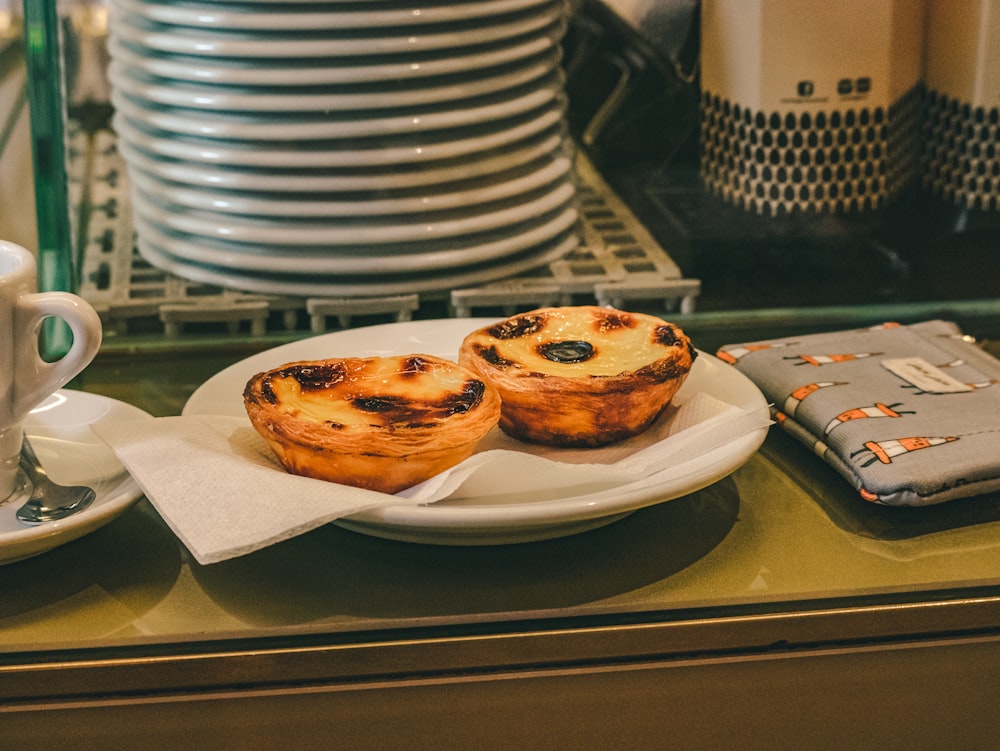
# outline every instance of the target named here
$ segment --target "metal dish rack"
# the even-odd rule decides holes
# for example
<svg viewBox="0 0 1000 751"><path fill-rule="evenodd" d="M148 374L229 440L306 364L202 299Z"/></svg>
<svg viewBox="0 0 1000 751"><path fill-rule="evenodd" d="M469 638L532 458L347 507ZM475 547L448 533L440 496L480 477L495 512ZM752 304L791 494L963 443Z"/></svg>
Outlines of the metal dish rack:
<svg viewBox="0 0 1000 751"><path fill-rule="evenodd" d="M691 312L701 288L700 280L683 277L680 269L607 184L582 152L577 151L575 167L581 213L581 244L564 258L528 273L479 286L428 293L371 297L290 297L244 292L189 281L148 265L135 248L125 164L116 147L115 134L104 128L91 133L72 128L69 137L69 196L80 245L79 293L97 309L105 324L107 338L126 339L140 333L172 340L195 337L207 328L256 339L270 334L305 335L353 326L359 317L404 321L417 315L465 317L497 310L508 314L533 307L593 303L618 307L657 305L666 311Z"/></svg>

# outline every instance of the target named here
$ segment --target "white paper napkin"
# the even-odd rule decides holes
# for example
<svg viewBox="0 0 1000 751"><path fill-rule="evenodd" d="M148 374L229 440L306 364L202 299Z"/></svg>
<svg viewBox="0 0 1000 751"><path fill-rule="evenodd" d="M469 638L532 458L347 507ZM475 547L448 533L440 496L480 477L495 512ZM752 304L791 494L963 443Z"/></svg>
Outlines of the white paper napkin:
<svg viewBox="0 0 1000 751"><path fill-rule="evenodd" d="M245 417L202 415L160 418L98 425L93 430L112 448L165 521L201 564L208 564L239 556L293 537L334 520L381 505L430 504L440 500L533 492L542 497L558 496L558 491L593 484L631 483L719 447L770 423L765 410L745 411L700 392L679 406L671 406L644 434L602 449L549 449L521 443L494 429L469 459L423 483L393 495L293 475L284 471Z"/></svg>

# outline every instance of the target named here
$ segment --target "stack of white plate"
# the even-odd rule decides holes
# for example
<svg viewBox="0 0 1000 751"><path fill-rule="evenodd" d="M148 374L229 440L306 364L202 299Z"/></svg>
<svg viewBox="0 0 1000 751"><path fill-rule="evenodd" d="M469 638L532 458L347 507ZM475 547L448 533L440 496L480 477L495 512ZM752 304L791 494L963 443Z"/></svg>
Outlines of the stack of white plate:
<svg viewBox="0 0 1000 751"><path fill-rule="evenodd" d="M294 3L252 0L111 0L110 76L119 146L128 168L139 251L150 263L189 279L248 290L291 295L361 295L423 292L491 281L549 263L575 247L578 241L571 149L565 130L560 44L565 24L564 0L428 0L299 0Z"/></svg>

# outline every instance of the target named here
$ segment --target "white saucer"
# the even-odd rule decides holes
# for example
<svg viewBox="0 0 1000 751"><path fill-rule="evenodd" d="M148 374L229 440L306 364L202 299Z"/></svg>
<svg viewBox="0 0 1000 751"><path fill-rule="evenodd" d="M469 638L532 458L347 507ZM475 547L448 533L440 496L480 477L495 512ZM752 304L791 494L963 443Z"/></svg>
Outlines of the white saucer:
<svg viewBox="0 0 1000 751"><path fill-rule="evenodd" d="M473 207L431 216L367 217L348 221L336 218L300 219L255 218L209 211L175 210L165 205L154 195L148 195L133 184L131 194L134 213L171 230L199 237L262 245L269 244L291 246L379 245L389 243L426 242L493 231L507 227L511 227L565 207L575 198L575 187L569 179L550 184L541 195L531 194L498 209L491 206Z"/></svg>
<svg viewBox="0 0 1000 751"><path fill-rule="evenodd" d="M369 535L414 542L459 545L515 543L561 537L601 526L641 508L687 495L722 479L744 464L759 448L767 433L766 426L744 435L735 435L730 442L673 468L666 475L616 488L536 501L530 497L470 498L421 506L404 505L384 507L352 515L335 523ZM346 330L295 342L260 353L224 369L197 389L182 410L184 414L245 416L242 398L244 384L256 373L293 361L329 357L331 352L354 356L373 356L421 352L455 359L463 336L492 319L450 319L431 321L416 321ZM768 419L768 403L758 388L736 369L709 355L701 353L680 393L703 392Z"/></svg>
<svg viewBox="0 0 1000 751"><path fill-rule="evenodd" d="M125 143L160 157L183 160L201 164L218 164L230 167L277 169L366 168L380 168L403 165L429 165L443 160L468 157L507 147L547 131L563 122L563 102L556 101L525 118L497 124L486 133L476 132L469 134L461 131L444 140L428 137L426 141L411 142L405 139L387 144L369 138L370 144L351 140L344 144L311 146L305 142L292 146L282 142L273 145L261 142L249 143L237 141L184 138L171 133L155 134L134 124L119 111L114 115L114 128Z"/></svg>
<svg viewBox="0 0 1000 751"><path fill-rule="evenodd" d="M40 554L94 531L122 513L142 495L140 488L121 464L112 450L92 433L90 425L150 418L147 413L123 402L98 395L72 390L60 390L32 412L25 422L25 429L40 460L53 480L65 484L87 484L96 491L96 498L89 507L65 519L37 525L26 525L15 518L15 504L0 504L0 566Z"/></svg>
<svg viewBox="0 0 1000 751"><path fill-rule="evenodd" d="M466 100L497 94L536 82L553 71L559 63L560 55L557 47L553 44L547 52L496 72L477 71L439 85L415 84L399 87L398 82L303 89L264 87L235 87L177 81L148 76L125 62L113 59L107 70L110 83L119 90L148 105L185 108L207 113L280 113L288 117L292 113L329 113L362 112L367 116L387 110L433 106L448 103L457 108Z"/></svg>
<svg viewBox="0 0 1000 751"><path fill-rule="evenodd" d="M535 165L529 170L514 170L485 177L472 183L411 191L393 196L350 193L345 194L298 196L264 193L236 193L215 189L178 185L161 179L156 169L144 169L130 162L129 180L146 194L175 206L264 219L271 218L346 219L395 215L421 215L448 210L465 209L491 202L523 200L525 194L539 190L559 180L566 180L572 171L569 157L558 157Z"/></svg>
<svg viewBox="0 0 1000 751"><path fill-rule="evenodd" d="M330 29L329 34L308 35L292 32L250 34L220 30L171 26L151 22L127 11L111 14L110 35L153 51L164 53L227 58L277 59L337 57L406 54L412 55L451 49L459 51L540 33L563 21L564 9L562 1L541 5L533 12L514 17L494 16L478 21L475 25L443 31L418 28L390 28L355 31L342 34ZM480 3L465 3L472 7Z"/></svg>
<svg viewBox="0 0 1000 751"><path fill-rule="evenodd" d="M257 32L360 29L395 27L407 27L470 21L528 10L547 3L552 0L493 0L489 5L475 2L468 2L425 7L418 10L393 8L380 5L359 11L354 9L346 10L328 2L320 9L308 7L300 11L263 9L258 12L247 12L242 9L229 11L218 3L189 2L176 6L132 0L112 0L115 6L158 23L209 29L238 30Z"/></svg>
<svg viewBox="0 0 1000 751"><path fill-rule="evenodd" d="M304 297L356 297L439 292L478 285L514 276L559 260L579 245L579 238L572 234L554 240L539 247L492 262L457 269L409 275L391 274L359 276L309 274L271 274L250 272L236 266L221 268L181 259L139 236L137 246L141 256L153 266L195 282L270 295L286 295Z"/></svg>
<svg viewBox="0 0 1000 751"><path fill-rule="evenodd" d="M256 140L284 142L302 140L323 142L340 139L367 139L390 136L399 138L455 129L480 127L488 123L498 123L530 113L558 101L563 90L558 71L525 88L500 93L482 100L471 100L428 111L342 112L334 111L259 113L217 112L170 108L151 103L117 87L112 88L112 102L117 110L135 123L170 134L243 141Z"/></svg>
<svg viewBox="0 0 1000 751"><path fill-rule="evenodd" d="M558 36L554 33L516 41L504 47L446 54L430 59L390 59L377 62L365 62L363 58L347 62L329 58L303 59L293 63L274 61L262 66L255 61L169 56L135 47L112 37L107 46L113 60L118 60L132 69L163 78L192 82L241 86L291 87L357 84L392 81L419 81L429 78L467 73L510 64L538 55L558 44Z"/></svg>
<svg viewBox="0 0 1000 751"><path fill-rule="evenodd" d="M169 232L137 214L133 215L134 226L140 238L178 260L222 268L231 268L279 276L296 275L325 275L329 277L378 274L383 276L459 269L505 258L545 244L570 231L579 219L576 208L568 208L554 217L539 217L538 222L517 228L514 232L493 233L462 242L436 243L429 250L425 245L407 244L396 247L332 247L312 251L308 249L228 243Z"/></svg>
<svg viewBox="0 0 1000 751"><path fill-rule="evenodd" d="M239 191L251 193L268 192L287 194L342 192L381 192L389 191L427 188L516 169L544 156L565 155L571 151L564 138L557 133L550 132L492 152L478 158L436 166L416 165L410 168L392 170L368 169L273 171L262 169L247 170L220 164L205 164L161 158L133 146L123 138L117 140L117 148L130 167L175 183L218 190Z"/></svg>

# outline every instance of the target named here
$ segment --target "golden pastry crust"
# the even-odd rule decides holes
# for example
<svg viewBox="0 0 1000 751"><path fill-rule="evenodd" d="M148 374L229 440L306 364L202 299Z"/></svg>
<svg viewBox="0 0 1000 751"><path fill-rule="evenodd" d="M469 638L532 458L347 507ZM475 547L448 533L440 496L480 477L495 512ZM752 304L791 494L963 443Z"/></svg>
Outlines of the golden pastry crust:
<svg viewBox="0 0 1000 751"><path fill-rule="evenodd" d="M677 326L650 315L620 311L598 306L543 308L517 315L470 333L461 343L459 363L494 385L500 393L502 408L500 427L510 435L529 442L566 447L598 447L633 436L648 428L684 383L697 353L687 336Z"/></svg>
<svg viewBox="0 0 1000 751"><path fill-rule="evenodd" d="M395 357L345 358L294 362L253 376L244 387L244 404L253 426L273 450L283 467L292 473L393 494L418 483L466 459L500 417L500 399L495 389L471 372L448 360L421 353Z"/></svg>

